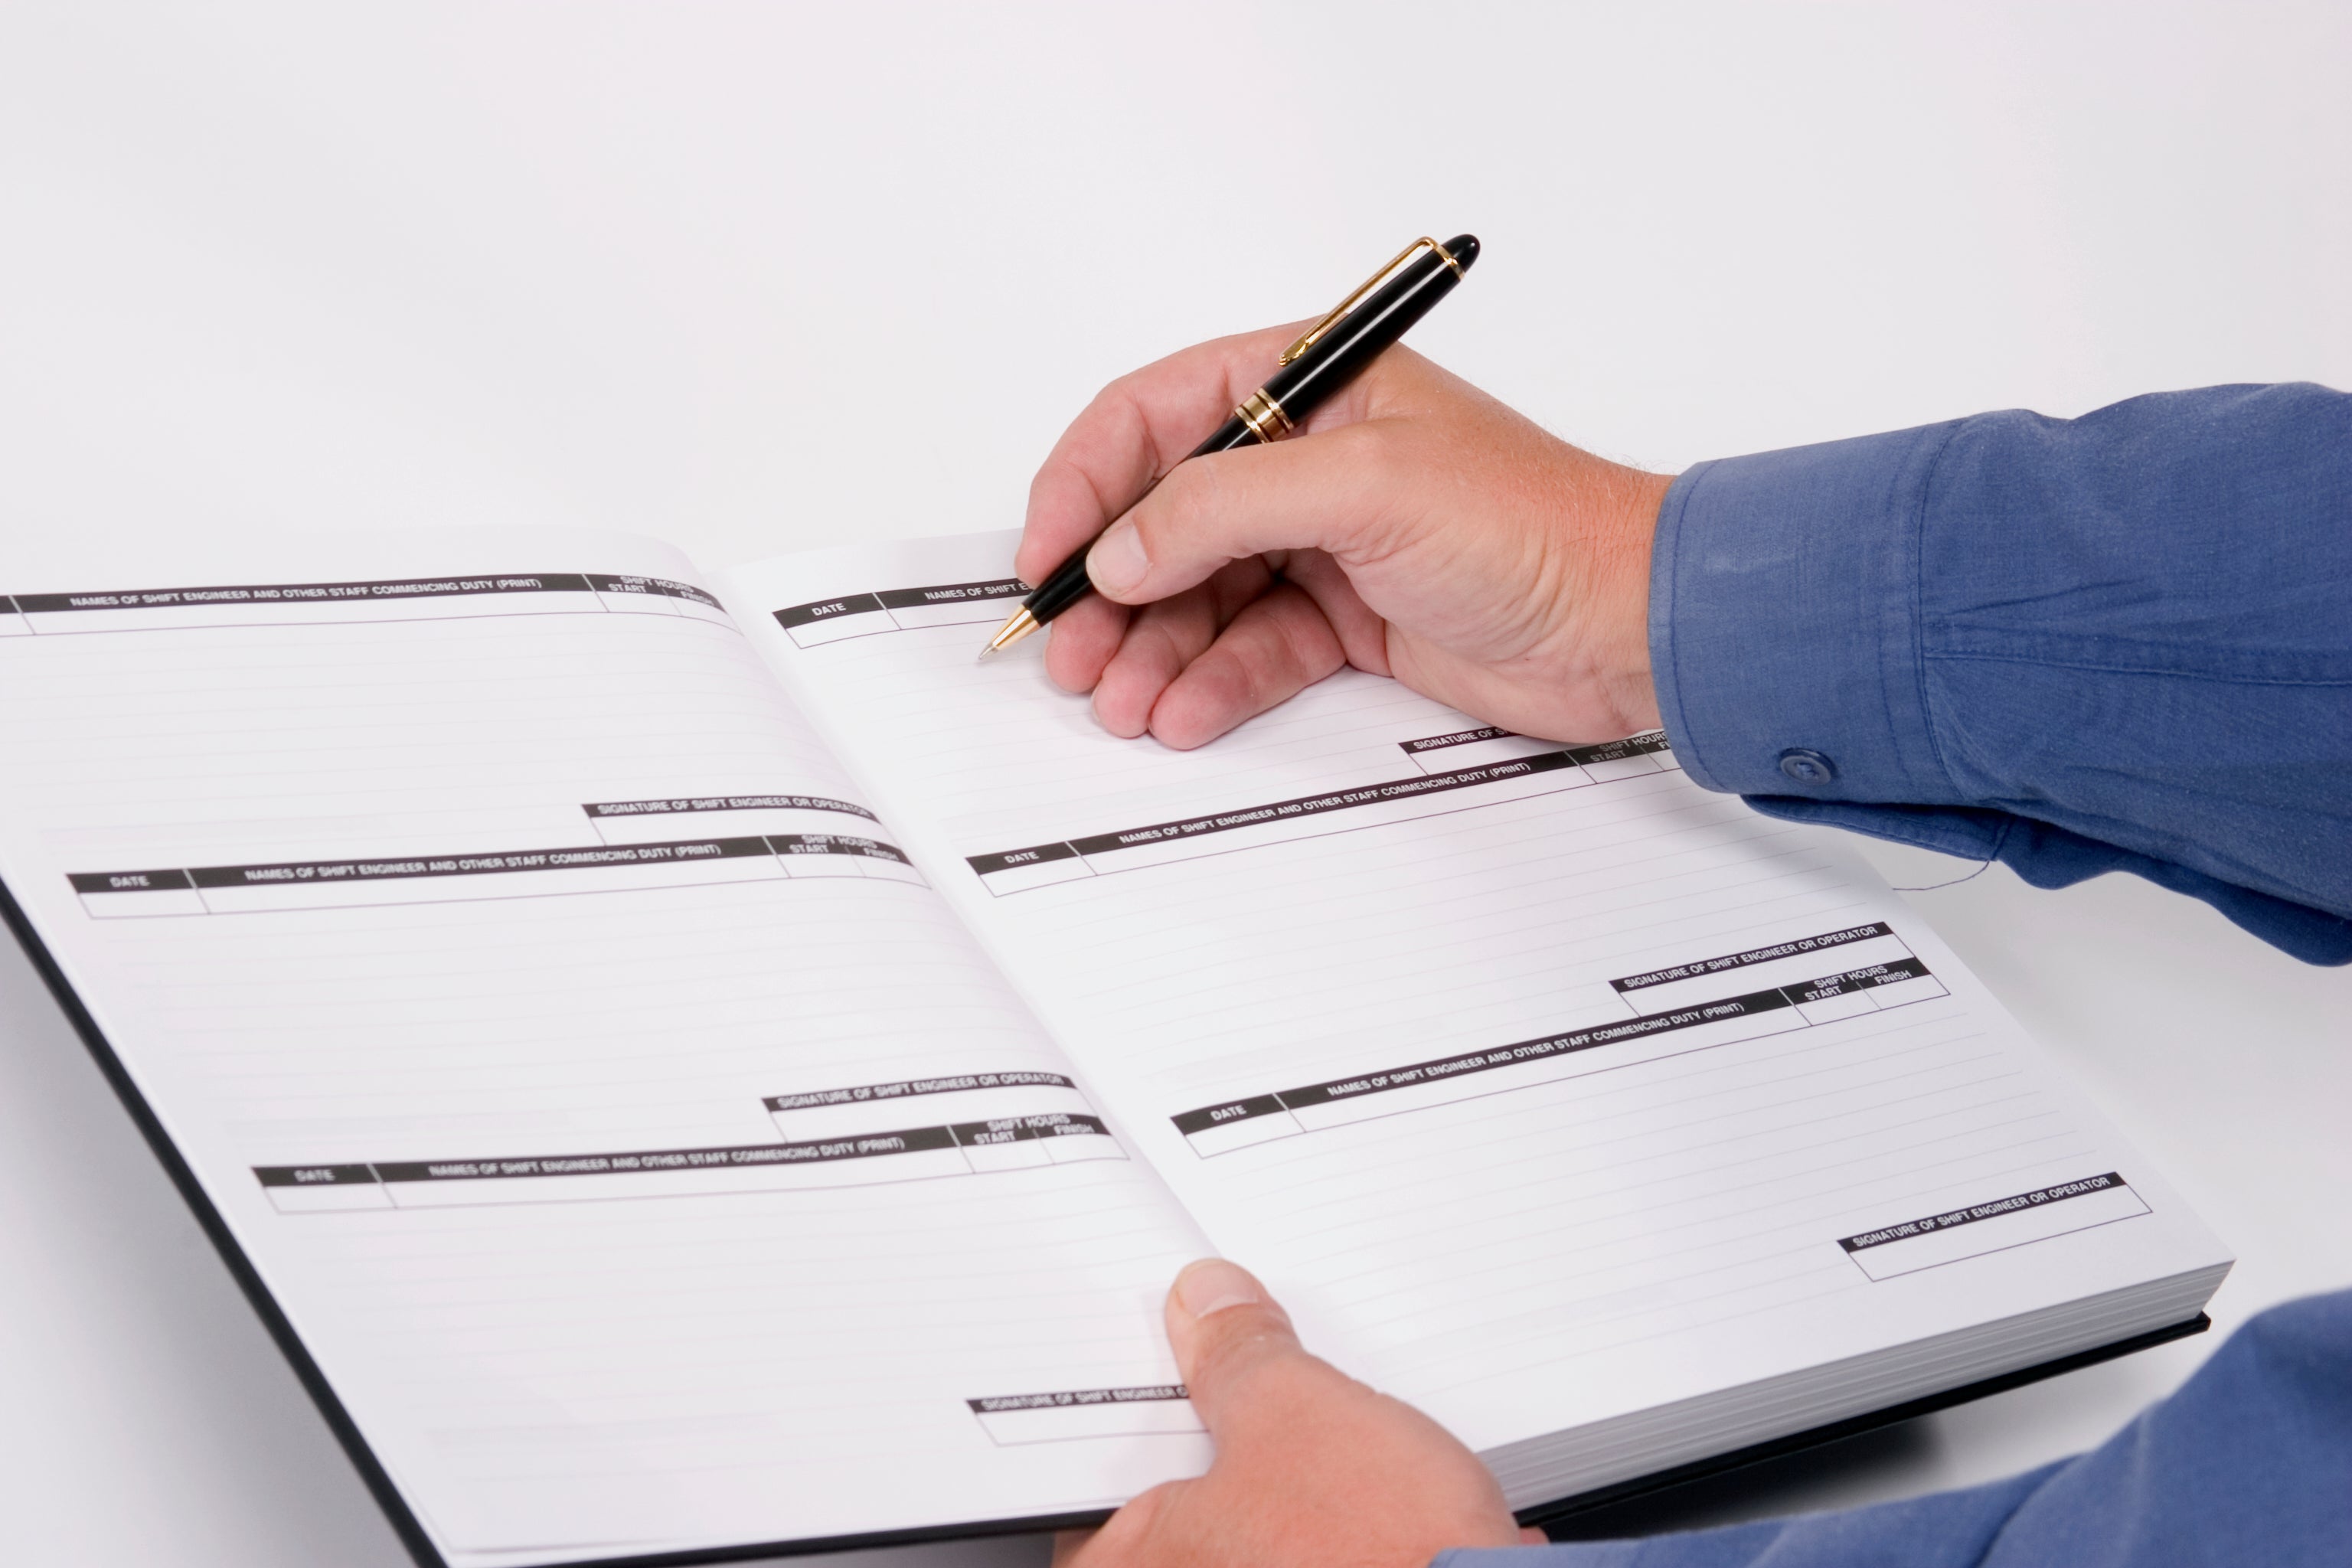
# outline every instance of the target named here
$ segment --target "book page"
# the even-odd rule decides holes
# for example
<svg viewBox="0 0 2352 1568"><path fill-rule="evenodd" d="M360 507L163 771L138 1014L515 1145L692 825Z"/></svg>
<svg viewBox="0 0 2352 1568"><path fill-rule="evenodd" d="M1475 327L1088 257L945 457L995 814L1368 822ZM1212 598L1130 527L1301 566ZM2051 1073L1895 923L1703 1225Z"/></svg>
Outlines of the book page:
<svg viewBox="0 0 2352 1568"><path fill-rule="evenodd" d="M1044 676L1038 637L984 665L974 655L1024 590L1010 579L1010 533L787 559L730 574L727 591L754 633L948 893L1220 1248L1265 1276L1318 1349L1486 1449L2165 1280L2167 1323L2191 1317L2228 1258L2169 1190L2062 1080L1914 912L1829 836L1770 819L1689 784L1660 733L1575 747L1498 731L1387 680L1347 670L1194 752L1111 737ZM1647 1472L1673 1455L1597 1454L1586 1484ZM1902 1398L1882 1384L1849 1390L1847 1415ZM2011 1366L2058 1353L2019 1340Z"/></svg>
<svg viewBox="0 0 2352 1568"><path fill-rule="evenodd" d="M544 1563L1097 1510L1201 1463L1206 1448L1161 1338L1166 1281L1205 1245L905 850L898 827L845 773L682 558L645 542L587 535L475 535L310 544L0 585L0 873L436 1547L452 1563Z"/></svg>

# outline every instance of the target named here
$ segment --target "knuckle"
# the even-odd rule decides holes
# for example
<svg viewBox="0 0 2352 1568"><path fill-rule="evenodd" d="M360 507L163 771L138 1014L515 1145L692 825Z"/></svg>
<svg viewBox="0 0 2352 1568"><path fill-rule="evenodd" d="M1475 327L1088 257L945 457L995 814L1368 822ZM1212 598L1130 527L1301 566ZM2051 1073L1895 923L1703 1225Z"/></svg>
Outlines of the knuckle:
<svg viewBox="0 0 2352 1568"><path fill-rule="evenodd" d="M1274 1309L1265 1305L1228 1307L1195 1326L1193 1380L1227 1388L1251 1375L1296 1344L1286 1320Z"/></svg>
<svg viewBox="0 0 2352 1568"><path fill-rule="evenodd" d="M1157 1531L1175 1495L1189 1483L1177 1481L1161 1483L1138 1495L1120 1507L1087 1541L1086 1552L1076 1561L1084 1563L1118 1563L1129 1561L1150 1537Z"/></svg>
<svg viewBox="0 0 2352 1568"><path fill-rule="evenodd" d="M1365 421L1334 433L1346 438L1340 456L1348 472L1375 492L1387 493L1404 479L1407 463L1400 443L1391 430L1378 422Z"/></svg>
<svg viewBox="0 0 2352 1568"><path fill-rule="evenodd" d="M1182 542L1201 539L1204 534L1217 505L1217 478L1208 471L1210 465L1192 461L1172 469L1132 515L1143 536L1148 554L1155 565L1164 564L1171 556L1180 552Z"/></svg>
<svg viewBox="0 0 2352 1568"><path fill-rule="evenodd" d="M1301 684L1318 679L1334 668L1333 656L1337 650L1336 636L1310 597L1294 585L1286 589L1275 628L1283 658Z"/></svg>

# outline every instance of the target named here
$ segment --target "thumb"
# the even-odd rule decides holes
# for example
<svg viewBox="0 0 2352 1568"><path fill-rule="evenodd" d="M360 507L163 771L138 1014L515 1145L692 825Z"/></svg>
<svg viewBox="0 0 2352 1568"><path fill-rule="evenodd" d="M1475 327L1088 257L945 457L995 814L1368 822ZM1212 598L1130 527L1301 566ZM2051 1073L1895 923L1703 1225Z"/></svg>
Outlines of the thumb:
<svg viewBox="0 0 2352 1568"><path fill-rule="evenodd" d="M1192 1263L1178 1276L1164 1309L1168 1336L1192 1403L1222 1450L1249 1414L1263 1413L1269 1394L1278 1403L1287 1403L1281 1390L1296 1390L1299 1374L1338 1376L1303 1349L1288 1317L1255 1277L1233 1263L1211 1258Z"/></svg>
<svg viewBox="0 0 2352 1568"><path fill-rule="evenodd" d="M1087 571L1095 588L1105 596L1130 605L1162 599L1201 583L1230 562L1273 551L1322 549L1345 556L1374 521L1391 510L1401 488L1392 481L1389 437L1379 422L1360 422L1268 446L1239 448L1183 462L1105 532L1087 552Z"/></svg>

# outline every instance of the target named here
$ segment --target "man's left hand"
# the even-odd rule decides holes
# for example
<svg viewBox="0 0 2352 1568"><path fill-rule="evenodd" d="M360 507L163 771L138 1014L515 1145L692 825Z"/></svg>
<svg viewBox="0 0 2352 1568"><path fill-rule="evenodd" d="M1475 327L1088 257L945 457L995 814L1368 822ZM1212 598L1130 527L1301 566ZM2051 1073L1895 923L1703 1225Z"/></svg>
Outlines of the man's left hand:
<svg viewBox="0 0 2352 1568"><path fill-rule="evenodd" d="M1056 1542L1054 1568L1422 1568L1448 1548L1542 1543L1542 1533L1517 1528L1492 1476L1465 1447L1419 1411L1356 1382L1303 1349L1286 1315L1252 1276L1231 1263L1210 1258L1189 1266L1177 1280L1164 1309L1169 1337L1194 1403L1216 1446L1210 1471L1197 1479L1165 1483L1134 1499L1097 1532L1066 1534Z"/></svg>

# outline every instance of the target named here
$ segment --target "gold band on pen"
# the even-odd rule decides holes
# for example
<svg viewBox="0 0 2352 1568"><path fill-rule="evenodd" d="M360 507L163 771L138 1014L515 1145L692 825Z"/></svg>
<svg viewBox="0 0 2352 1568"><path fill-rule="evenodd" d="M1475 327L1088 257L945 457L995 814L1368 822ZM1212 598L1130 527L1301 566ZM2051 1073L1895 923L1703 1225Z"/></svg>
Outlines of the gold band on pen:
<svg viewBox="0 0 2352 1568"><path fill-rule="evenodd" d="M1242 420L1260 443L1269 444L1293 432L1293 423L1281 405L1261 389L1253 394L1234 410L1234 416Z"/></svg>

